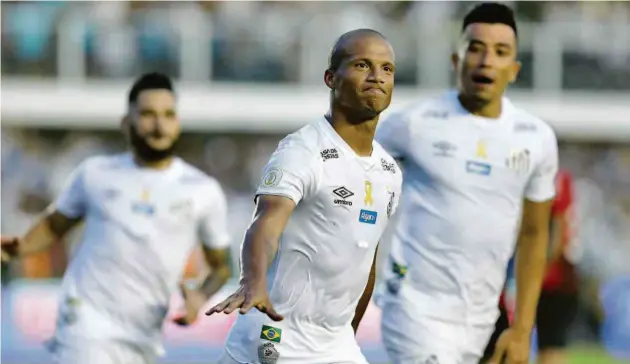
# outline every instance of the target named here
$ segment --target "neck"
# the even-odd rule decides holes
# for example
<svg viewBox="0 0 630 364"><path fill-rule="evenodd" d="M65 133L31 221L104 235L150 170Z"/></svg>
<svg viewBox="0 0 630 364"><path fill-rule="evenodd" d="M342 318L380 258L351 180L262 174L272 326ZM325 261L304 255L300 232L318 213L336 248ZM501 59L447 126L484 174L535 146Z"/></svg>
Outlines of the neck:
<svg viewBox="0 0 630 364"><path fill-rule="evenodd" d="M360 117L355 118L349 117L347 113L337 108L333 107L331 111L326 116L333 128L338 134L350 147L358 156L370 156L372 153L374 136L378 120L378 115L370 118Z"/></svg>
<svg viewBox="0 0 630 364"><path fill-rule="evenodd" d="M158 160L152 161L148 161L143 159L137 154L133 152L133 159L136 165L140 167L153 169L160 170L166 169L170 166L173 161L173 157L171 156Z"/></svg>
<svg viewBox="0 0 630 364"><path fill-rule="evenodd" d="M496 100L492 100L488 102L464 95L463 93L459 93L458 97L459 101L464 108L472 114L475 115L488 118L493 118L495 119L500 117L502 110L502 98L497 98Z"/></svg>

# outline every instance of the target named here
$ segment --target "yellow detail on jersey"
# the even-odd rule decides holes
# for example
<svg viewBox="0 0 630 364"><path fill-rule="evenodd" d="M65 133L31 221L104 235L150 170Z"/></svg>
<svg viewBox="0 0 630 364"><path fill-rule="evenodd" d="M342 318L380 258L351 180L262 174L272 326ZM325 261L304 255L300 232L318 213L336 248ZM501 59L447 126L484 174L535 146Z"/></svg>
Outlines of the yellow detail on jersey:
<svg viewBox="0 0 630 364"><path fill-rule="evenodd" d="M366 206L372 206L373 204L372 190L372 186L371 182L366 180L365 183L365 197L364 202Z"/></svg>
<svg viewBox="0 0 630 364"><path fill-rule="evenodd" d="M483 159L487 159L487 150L486 143L483 141L481 140L477 142L477 146L476 157L479 158Z"/></svg>
<svg viewBox="0 0 630 364"><path fill-rule="evenodd" d="M141 199L141 200L146 202L147 201L150 199L150 194L149 190L145 188L145 189L142 190Z"/></svg>

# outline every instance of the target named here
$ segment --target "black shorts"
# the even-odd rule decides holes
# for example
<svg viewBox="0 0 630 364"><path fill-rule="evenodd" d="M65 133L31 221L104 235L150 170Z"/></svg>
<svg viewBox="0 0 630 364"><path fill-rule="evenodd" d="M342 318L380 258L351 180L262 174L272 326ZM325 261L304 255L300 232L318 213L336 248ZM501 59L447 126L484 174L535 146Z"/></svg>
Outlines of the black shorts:
<svg viewBox="0 0 630 364"><path fill-rule="evenodd" d="M495 325L495 330L492 335L485 349L484 354L481 360L481 364L487 362L491 357L494 352L497 341L502 332L508 328L509 328L509 320L508 315L506 310L501 305L500 310L500 315Z"/></svg>
<svg viewBox="0 0 630 364"><path fill-rule="evenodd" d="M577 294L564 292L552 291L542 291L538 306L536 323L537 327L538 347L539 350L556 348L563 348L567 346L569 330L578 310L578 301Z"/></svg>

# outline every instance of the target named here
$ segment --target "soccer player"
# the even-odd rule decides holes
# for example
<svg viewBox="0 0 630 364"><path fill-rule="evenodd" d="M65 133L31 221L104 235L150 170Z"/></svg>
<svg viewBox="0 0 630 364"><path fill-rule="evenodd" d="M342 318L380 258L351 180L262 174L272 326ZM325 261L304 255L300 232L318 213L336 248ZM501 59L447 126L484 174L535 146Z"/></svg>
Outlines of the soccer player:
<svg viewBox="0 0 630 364"><path fill-rule="evenodd" d="M553 202L551 216L551 225L548 263L537 310L536 325L538 352L538 364L561 364L566 363L566 349L569 329L577 312L577 277L573 266L567 257L573 235L573 180L571 175L568 171L560 170L556 178L556 196ZM485 359L489 360L493 352L500 334L509 327L508 319L511 314L511 308L507 305L503 294L499 304L501 314L496 324L494 332L484 354Z"/></svg>
<svg viewBox="0 0 630 364"><path fill-rule="evenodd" d="M547 124L512 104L504 95L507 86L516 80L520 66L517 60L517 29L512 10L500 3L483 3L471 10L465 17L457 50L452 59L457 75L457 89L442 96L406 107L381 124L375 138L395 157L401 159L405 174L400 219L394 238L387 268L387 289L378 301L382 308L382 331L384 343L394 363L421 363L460 364L477 363L493 331L498 314L498 300L505 281L507 264L517 245L518 252L515 262L517 293L513 323L499 338L492 362L498 364L505 357L509 364L527 364L530 348L530 338L546 263L551 203L555 193L554 182L558 162L557 143L554 132Z"/></svg>
<svg viewBox="0 0 630 364"><path fill-rule="evenodd" d="M204 245L206 258L212 271L197 290L180 284L185 303L185 314L176 321L184 326L193 322L202 306L229 278L229 239L227 230L226 199L218 182L174 155L174 149L179 138L181 125L176 110L176 99L171 80L165 75L151 73L138 79L129 92L128 111L122 121L122 128L132 151L123 154L88 158L76 168L67 188L58 198L56 202L23 238L2 238L3 257L29 255L43 250L64 236L82 220L85 224L81 246L72 260L64 277L56 332L52 347L56 362L63 364L85 364L154 363L161 350L160 335L170 301L191 251L200 240Z"/></svg>
<svg viewBox="0 0 630 364"><path fill-rule="evenodd" d="M240 288L223 302L210 309L207 314L222 312L228 314L236 310L241 312L230 332L221 364L248 363L314 364L329 363L366 364L354 335L370 299L374 284L375 260L379 240L396 207L403 178L394 160L373 138L380 113L390 105L394 81L394 54L389 42L377 31L361 29L346 33L339 38L331 53L329 66L324 75L325 84L330 90L330 112L282 140L265 168L256 196L255 215L242 244Z"/></svg>

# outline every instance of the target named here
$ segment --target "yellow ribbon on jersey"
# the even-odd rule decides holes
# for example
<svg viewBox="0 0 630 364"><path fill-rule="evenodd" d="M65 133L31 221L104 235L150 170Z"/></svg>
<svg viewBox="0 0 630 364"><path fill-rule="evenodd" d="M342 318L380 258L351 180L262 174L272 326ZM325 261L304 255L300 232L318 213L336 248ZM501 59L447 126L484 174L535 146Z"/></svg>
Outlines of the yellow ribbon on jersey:
<svg viewBox="0 0 630 364"><path fill-rule="evenodd" d="M476 157L483 159L487 159L487 153L486 144L485 142L480 140L477 144L477 148Z"/></svg>
<svg viewBox="0 0 630 364"><path fill-rule="evenodd" d="M372 206L373 204L372 190L372 186L371 182L366 180L365 183L365 197L364 202L366 206Z"/></svg>

